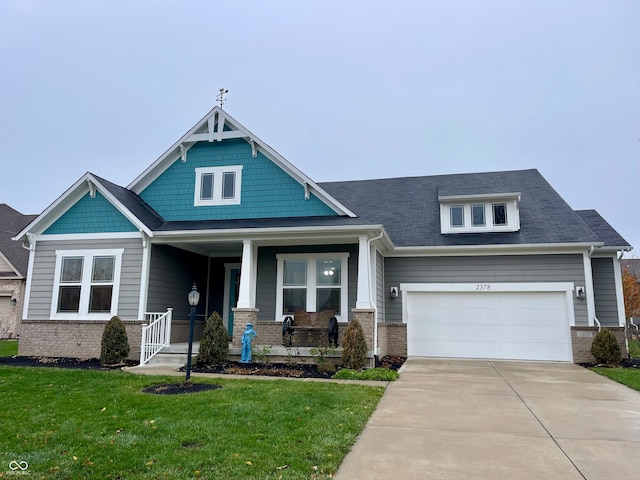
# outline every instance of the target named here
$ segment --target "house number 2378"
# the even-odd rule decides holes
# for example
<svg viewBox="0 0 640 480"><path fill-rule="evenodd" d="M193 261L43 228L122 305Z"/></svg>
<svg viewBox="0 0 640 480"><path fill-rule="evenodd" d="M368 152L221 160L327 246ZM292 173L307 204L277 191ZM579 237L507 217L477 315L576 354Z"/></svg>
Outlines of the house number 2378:
<svg viewBox="0 0 640 480"><path fill-rule="evenodd" d="M476 286L475 290L478 291L487 291L491 290L491 285L489 284L476 284Z"/></svg>

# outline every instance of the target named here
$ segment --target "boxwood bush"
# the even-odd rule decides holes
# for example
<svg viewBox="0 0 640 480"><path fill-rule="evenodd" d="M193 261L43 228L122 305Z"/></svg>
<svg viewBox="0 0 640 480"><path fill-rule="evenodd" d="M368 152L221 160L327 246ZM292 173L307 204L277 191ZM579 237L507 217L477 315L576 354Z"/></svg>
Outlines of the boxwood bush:
<svg viewBox="0 0 640 480"><path fill-rule="evenodd" d="M125 326L121 319L117 316L113 316L106 325L102 335L100 361L101 365L116 365L122 363L128 356L130 352L130 348Z"/></svg>
<svg viewBox="0 0 640 480"><path fill-rule="evenodd" d="M614 366L618 366L621 361L621 350L618 342L611 330L603 329L597 333L592 343L591 352L599 364Z"/></svg>
<svg viewBox="0 0 640 480"><path fill-rule="evenodd" d="M228 361L229 349L229 339L227 331L218 312L214 311L207 320L203 331L198 353L195 363L199 365L220 365L224 364Z"/></svg>

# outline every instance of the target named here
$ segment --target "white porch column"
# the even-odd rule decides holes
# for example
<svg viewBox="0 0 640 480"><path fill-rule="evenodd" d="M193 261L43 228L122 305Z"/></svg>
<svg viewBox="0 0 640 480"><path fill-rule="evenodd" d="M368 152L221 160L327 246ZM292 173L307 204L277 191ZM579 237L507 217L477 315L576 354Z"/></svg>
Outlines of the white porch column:
<svg viewBox="0 0 640 480"><path fill-rule="evenodd" d="M583 259L585 278L585 285L587 306L588 322L588 326L594 326L596 314L595 313L595 305L593 281L591 259L590 253L586 252L583 255Z"/></svg>
<svg viewBox="0 0 640 480"><path fill-rule="evenodd" d="M372 309L375 307L371 303L371 286L370 259L370 253L367 236L359 236L358 263L358 275L357 290L356 309Z"/></svg>
<svg viewBox="0 0 640 480"><path fill-rule="evenodd" d="M257 257L252 240L243 240L243 246L242 259L240 281L240 285L237 304L237 308L255 308L256 279L257 271Z"/></svg>

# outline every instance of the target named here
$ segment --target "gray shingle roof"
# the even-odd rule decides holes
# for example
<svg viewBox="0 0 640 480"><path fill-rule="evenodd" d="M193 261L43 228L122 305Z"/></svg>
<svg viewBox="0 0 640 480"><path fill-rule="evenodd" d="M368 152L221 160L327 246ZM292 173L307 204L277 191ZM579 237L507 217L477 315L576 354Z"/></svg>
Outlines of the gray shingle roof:
<svg viewBox="0 0 640 480"><path fill-rule="evenodd" d="M630 246L626 240L595 210L578 210L576 212L581 218L606 246L620 247L621 246Z"/></svg>
<svg viewBox="0 0 640 480"><path fill-rule="evenodd" d="M383 224L389 235L396 246L451 246L478 245L580 243L599 242L600 238L562 198L549 184L536 169L528 170L396 178L372 180L322 183L318 184L366 221L375 224ZM520 231L505 233L479 233L441 234L438 195L457 195L507 193L520 192Z"/></svg>
<svg viewBox="0 0 640 480"><path fill-rule="evenodd" d="M15 268L19 271L22 276L26 276L28 265L29 251L23 248L21 242L15 242L11 239L38 216L36 215L24 215L3 203L0 206L0 251Z"/></svg>

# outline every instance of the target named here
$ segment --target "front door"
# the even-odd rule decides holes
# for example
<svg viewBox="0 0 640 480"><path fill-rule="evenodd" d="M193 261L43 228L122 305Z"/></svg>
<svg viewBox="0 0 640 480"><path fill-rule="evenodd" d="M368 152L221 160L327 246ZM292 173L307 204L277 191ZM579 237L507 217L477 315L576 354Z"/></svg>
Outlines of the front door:
<svg viewBox="0 0 640 480"><path fill-rule="evenodd" d="M225 295L224 316L223 321L226 325L228 333L231 337L233 334L234 313L233 310L237 305L240 285L240 266L235 264L227 264L225 267Z"/></svg>

